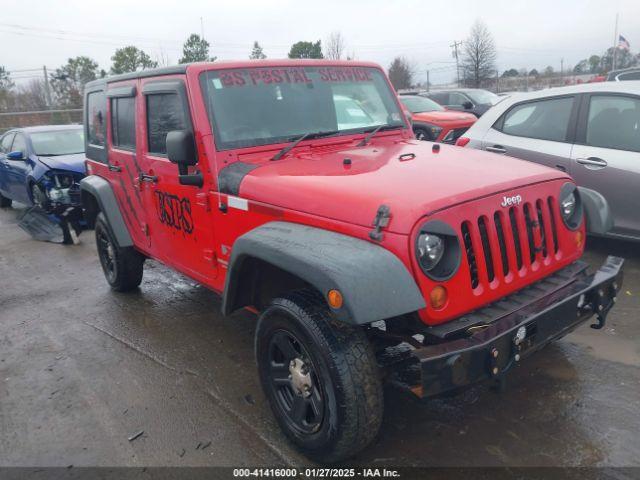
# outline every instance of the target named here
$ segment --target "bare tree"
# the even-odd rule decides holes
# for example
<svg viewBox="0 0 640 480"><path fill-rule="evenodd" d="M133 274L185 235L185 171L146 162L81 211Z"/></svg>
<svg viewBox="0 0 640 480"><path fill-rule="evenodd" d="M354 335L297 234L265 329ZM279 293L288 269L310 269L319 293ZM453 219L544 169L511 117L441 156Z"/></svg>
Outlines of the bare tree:
<svg viewBox="0 0 640 480"><path fill-rule="evenodd" d="M395 57L388 70L389 79L396 90L410 88L413 83L414 70L411 64L403 57Z"/></svg>
<svg viewBox="0 0 640 480"><path fill-rule="evenodd" d="M17 105L20 110L44 110L48 108L47 103L46 88L43 79L33 79L25 85L21 85L17 88L16 97L16 101Z"/></svg>
<svg viewBox="0 0 640 480"><path fill-rule="evenodd" d="M341 59L346 47L345 41L340 31L333 31L330 35L326 41L324 57L328 59L335 60L339 60Z"/></svg>
<svg viewBox="0 0 640 480"><path fill-rule="evenodd" d="M463 69L467 80L472 86L477 88L481 86L482 82L494 76L495 72L496 49L493 38L486 25L482 21L478 20L474 23L469 36L464 43L464 48Z"/></svg>

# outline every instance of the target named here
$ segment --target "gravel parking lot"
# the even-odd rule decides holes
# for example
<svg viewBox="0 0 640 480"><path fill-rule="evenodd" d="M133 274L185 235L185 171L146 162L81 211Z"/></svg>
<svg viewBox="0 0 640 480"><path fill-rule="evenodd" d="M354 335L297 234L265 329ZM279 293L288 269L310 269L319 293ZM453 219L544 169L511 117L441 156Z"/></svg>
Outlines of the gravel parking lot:
<svg viewBox="0 0 640 480"><path fill-rule="evenodd" d="M260 389L253 359L254 315L247 313L222 318L218 296L155 262L148 262L140 291L130 294L114 294L106 285L95 251L93 232L83 232L79 247L36 242L16 226L17 209L0 210L0 457L2 465L124 465L128 466L183 465L298 465L308 463L290 447L278 429ZM365 465L511 466L640 465L640 374L640 252L637 244L591 239L586 259L595 267L610 252L627 258L624 291L603 332L585 326L526 361L509 376L506 393L495 393L486 386L475 387L457 396L420 403L392 390L386 392L386 411L381 433L375 444L353 461Z"/></svg>

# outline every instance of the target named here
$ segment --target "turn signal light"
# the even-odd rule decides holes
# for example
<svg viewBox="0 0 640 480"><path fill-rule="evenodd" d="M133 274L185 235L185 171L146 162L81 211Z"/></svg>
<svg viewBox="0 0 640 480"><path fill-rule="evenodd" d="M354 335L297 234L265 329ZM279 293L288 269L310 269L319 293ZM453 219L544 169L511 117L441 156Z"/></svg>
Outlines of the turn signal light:
<svg viewBox="0 0 640 480"><path fill-rule="evenodd" d="M575 235L575 239L576 245L580 248L581 248L584 240L584 235L582 231L578 231Z"/></svg>
<svg viewBox="0 0 640 480"><path fill-rule="evenodd" d="M327 297L328 302L331 307L335 309L341 308L343 304L343 297L340 291L333 289L328 292Z"/></svg>
<svg viewBox="0 0 640 480"><path fill-rule="evenodd" d="M431 290L430 297L430 304L435 310L439 310L443 308L447 302L448 298L448 294L444 286L438 285Z"/></svg>

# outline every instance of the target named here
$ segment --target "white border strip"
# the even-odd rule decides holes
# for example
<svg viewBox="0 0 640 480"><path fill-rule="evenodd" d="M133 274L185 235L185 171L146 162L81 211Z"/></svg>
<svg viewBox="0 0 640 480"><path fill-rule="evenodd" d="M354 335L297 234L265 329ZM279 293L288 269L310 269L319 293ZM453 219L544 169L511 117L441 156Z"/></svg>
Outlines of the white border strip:
<svg viewBox="0 0 640 480"><path fill-rule="evenodd" d="M240 210L248 211L248 201L245 199L237 197L232 196L228 196L227 199L227 203L228 207L233 208Z"/></svg>

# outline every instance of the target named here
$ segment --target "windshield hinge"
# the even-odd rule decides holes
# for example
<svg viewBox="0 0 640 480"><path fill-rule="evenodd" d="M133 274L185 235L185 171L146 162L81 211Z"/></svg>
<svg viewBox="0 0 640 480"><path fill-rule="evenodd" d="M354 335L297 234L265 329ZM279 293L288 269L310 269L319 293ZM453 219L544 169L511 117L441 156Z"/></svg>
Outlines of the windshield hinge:
<svg viewBox="0 0 640 480"><path fill-rule="evenodd" d="M383 239L382 228L386 227L389 223L391 216L390 208L386 205L380 205L377 211L373 224L374 228L369 234L370 238L376 241L380 241Z"/></svg>

